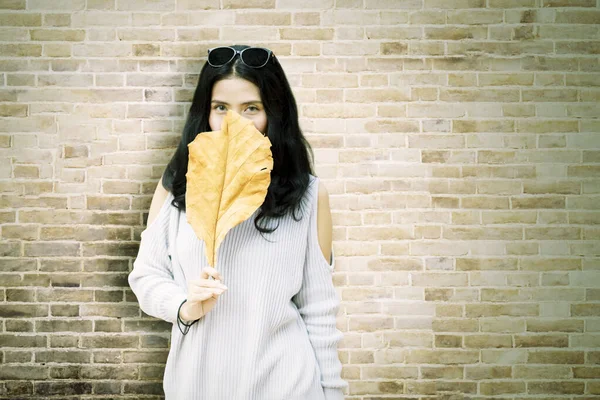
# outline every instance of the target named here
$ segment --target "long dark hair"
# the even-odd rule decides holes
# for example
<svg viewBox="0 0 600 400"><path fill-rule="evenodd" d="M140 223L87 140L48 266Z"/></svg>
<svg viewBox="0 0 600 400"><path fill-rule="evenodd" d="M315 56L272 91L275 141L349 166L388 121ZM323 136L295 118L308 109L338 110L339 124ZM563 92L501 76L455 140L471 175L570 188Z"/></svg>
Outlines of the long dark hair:
<svg viewBox="0 0 600 400"><path fill-rule="evenodd" d="M262 233L273 232L277 227L271 229L259 225L259 221L264 218L277 219L292 211L293 219L298 220L295 209L299 209L310 181L309 174L314 174L312 165L314 158L312 149L299 127L297 105L288 81L280 64L274 54L266 66L257 69L249 67L242 63L238 56L231 62L215 69L206 62L202 68L180 141L163 174L162 185L174 195L172 206L185 210L186 177L189 153L188 146L199 133L210 131L209 119L212 91L214 84L223 79L237 77L250 81L258 87L267 117L267 135L271 142L274 165L271 174L271 181L266 197L254 222L255 227ZM234 45L233 48L240 50L251 46Z"/></svg>

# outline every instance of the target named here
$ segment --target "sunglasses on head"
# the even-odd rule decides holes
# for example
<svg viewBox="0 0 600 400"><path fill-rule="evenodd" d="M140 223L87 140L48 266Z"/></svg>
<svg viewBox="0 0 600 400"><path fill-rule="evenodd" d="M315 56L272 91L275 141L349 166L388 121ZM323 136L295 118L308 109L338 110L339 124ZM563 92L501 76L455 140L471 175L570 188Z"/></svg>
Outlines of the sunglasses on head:
<svg viewBox="0 0 600 400"><path fill-rule="evenodd" d="M229 63L239 54L242 62L246 65L253 68L260 68L265 66L271 58L272 55L274 60L273 52L269 49L258 47L251 47L241 50L237 50L231 47L225 46L223 47L219 47L208 49L208 55L207 62L213 67L220 67Z"/></svg>

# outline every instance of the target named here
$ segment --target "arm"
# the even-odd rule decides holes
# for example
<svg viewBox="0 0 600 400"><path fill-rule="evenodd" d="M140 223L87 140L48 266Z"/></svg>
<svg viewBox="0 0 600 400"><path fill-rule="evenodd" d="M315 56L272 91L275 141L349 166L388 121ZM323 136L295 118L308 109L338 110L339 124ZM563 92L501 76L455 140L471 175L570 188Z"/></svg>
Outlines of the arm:
<svg viewBox="0 0 600 400"><path fill-rule="evenodd" d="M321 373L321 382L325 395L326 400L344 400L343 388L349 386L341 377L342 366L337 351L337 344L343 337L343 333L336 328L336 316L339 309L339 300L332 279L333 265L326 260L332 260L332 227L328 193L323 184L319 185L317 204L313 206L310 216L308 241L303 280L301 289L292 299L296 305L306 325L309 337L314 350Z"/></svg>
<svg viewBox="0 0 600 400"><path fill-rule="evenodd" d="M147 314L172 323L177 323L177 313L179 306L187 297L185 289L176 284L172 277L171 262L168 252L168 229L172 195L162 186L161 180L158 184L153 197L148 218L147 227L141 234L141 241L137 257L133 264L133 269L128 278L129 285L139 301L140 308Z"/></svg>

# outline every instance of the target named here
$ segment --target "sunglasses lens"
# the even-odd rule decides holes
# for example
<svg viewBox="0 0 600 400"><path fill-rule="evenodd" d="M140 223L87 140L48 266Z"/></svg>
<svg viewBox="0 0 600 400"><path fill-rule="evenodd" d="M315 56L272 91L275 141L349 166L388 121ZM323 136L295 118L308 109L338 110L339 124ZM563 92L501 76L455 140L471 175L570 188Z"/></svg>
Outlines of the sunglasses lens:
<svg viewBox="0 0 600 400"><path fill-rule="evenodd" d="M260 67L266 64L269 58L269 54L267 50L259 48L248 48L242 52L242 58L243 62L250 66L255 67Z"/></svg>
<svg viewBox="0 0 600 400"><path fill-rule="evenodd" d="M214 49L209 53L208 58L209 63L216 66L220 66L225 64L231 60L235 53L233 49L225 47L220 47Z"/></svg>

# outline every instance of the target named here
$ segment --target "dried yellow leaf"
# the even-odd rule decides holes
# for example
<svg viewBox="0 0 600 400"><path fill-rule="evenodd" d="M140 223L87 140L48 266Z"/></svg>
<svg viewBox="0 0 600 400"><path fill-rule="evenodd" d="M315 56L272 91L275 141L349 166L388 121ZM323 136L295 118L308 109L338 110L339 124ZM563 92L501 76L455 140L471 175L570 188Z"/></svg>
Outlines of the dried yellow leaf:
<svg viewBox="0 0 600 400"><path fill-rule="evenodd" d="M186 175L186 209L187 219L199 239L204 240L208 264L214 267L219 247L229 230L249 218L263 203L271 181L270 174L273 168L273 161L270 140L255 127L252 121L241 116L230 109L222 123L221 130L200 133L188 146L189 153L188 168Z"/></svg>

